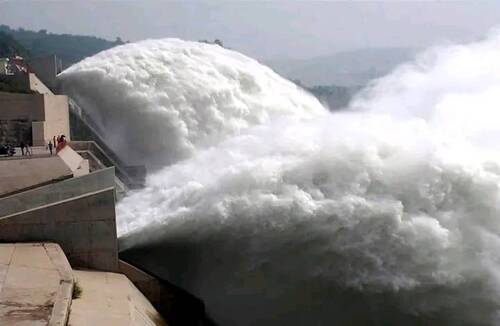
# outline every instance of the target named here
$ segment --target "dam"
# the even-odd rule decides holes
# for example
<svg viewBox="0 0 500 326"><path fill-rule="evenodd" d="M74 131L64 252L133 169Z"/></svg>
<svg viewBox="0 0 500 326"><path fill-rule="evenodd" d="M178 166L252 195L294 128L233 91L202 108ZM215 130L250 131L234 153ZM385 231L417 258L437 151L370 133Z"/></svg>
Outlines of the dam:
<svg viewBox="0 0 500 326"><path fill-rule="evenodd" d="M147 166L146 187L128 193L117 205L117 221L122 257L202 298L210 316L220 325L316 325L343 324L418 325L424 323L447 325L496 325L498 308L497 273L499 189L497 123L500 78L497 72L499 37L495 34L478 42L430 49L364 88L345 109L330 113L312 95L251 58L220 46L172 39L149 40L112 48L74 65L59 76L67 93L84 107L111 148L117 150L128 164Z"/></svg>
<svg viewBox="0 0 500 326"><path fill-rule="evenodd" d="M65 95L55 94L54 82L57 69L45 66L57 60L40 60L42 67L33 67L16 58L16 66L0 77L3 82L13 85L14 91L0 93L0 108L1 142L13 149L13 153L0 156L0 254L0 325L189 325L204 317L203 303L186 292L120 259L116 223L115 205L128 191L144 187L145 167L125 165L106 145L81 114L73 101ZM52 87L48 88L31 70L53 71L54 75L42 75Z"/></svg>
<svg viewBox="0 0 500 326"><path fill-rule="evenodd" d="M498 275L500 174L497 117L500 83L498 68L499 35L494 35L474 43L433 48L362 89L344 109L331 113L310 93L247 56L218 45L172 39L150 40L118 46L86 59L60 73L57 78L66 96L70 133L55 159L33 144L33 156L3 158L6 171L34 171L22 189L12 189L3 200L5 235L0 232L6 244L4 261L24 262L25 251L41 253L40 263L64 283L68 280L57 264L46 264L57 242L72 269L83 292L71 299L82 308L99 295L92 282L111 282L109 287L126 287L126 296L138 289L151 305L138 296L134 304L141 316L151 316L152 306L166 323L240 325L305 325L344 324L419 325L423 323L446 325L495 325L499 309ZM41 114L7 126L32 132L18 133L29 143L42 125L58 135L63 125L46 123L50 117ZM45 169L28 168L28 160L55 160L49 173L35 174ZM22 248L20 259L10 253L19 241L31 243L32 248ZM84 272L89 269L116 274L93 277ZM172 294L178 298L165 306Z"/></svg>

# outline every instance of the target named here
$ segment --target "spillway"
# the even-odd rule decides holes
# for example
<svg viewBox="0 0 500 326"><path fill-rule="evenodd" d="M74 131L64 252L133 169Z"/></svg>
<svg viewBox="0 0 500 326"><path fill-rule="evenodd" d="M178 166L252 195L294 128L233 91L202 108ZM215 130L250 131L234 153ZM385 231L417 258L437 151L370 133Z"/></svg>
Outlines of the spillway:
<svg viewBox="0 0 500 326"><path fill-rule="evenodd" d="M214 320L222 325L329 325L333 324L416 325L426 324L457 325L494 325L499 323L500 293L500 129L499 125L500 85L500 36L493 34L481 42L433 48L366 87L343 112L329 113L310 95L252 59L219 46L170 39L144 41L107 50L68 69L60 77L66 91L86 107L111 147L129 161L147 164L152 167L145 189L129 194L117 207L121 244L127 257L204 299Z"/></svg>

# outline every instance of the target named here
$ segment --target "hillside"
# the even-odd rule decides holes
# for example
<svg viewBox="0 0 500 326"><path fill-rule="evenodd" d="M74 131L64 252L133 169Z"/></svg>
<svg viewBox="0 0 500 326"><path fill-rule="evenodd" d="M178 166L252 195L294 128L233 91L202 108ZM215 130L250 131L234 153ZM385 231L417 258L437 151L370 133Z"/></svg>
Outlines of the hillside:
<svg viewBox="0 0 500 326"><path fill-rule="evenodd" d="M311 93L319 99L324 105L328 107L330 111L335 111L343 109L347 106L352 98L352 97L362 88L358 86L348 87L332 85L324 86L305 87L305 89Z"/></svg>
<svg viewBox="0 0 500 326"><path fill-rule="evenodd" d="M55 54L62 59L64 68L83 59L84 58L123 43L119 37L114 41L110 41L100 38L92 36L86 36L49 33L45 30L41 30L37 32L23 29L12 29L6 25L0 25L0 33L5 34L9 36L28 51L24 56L38 57L51 54Z"/></svg>
<svg viewBox="0 0 500 326"><path fill-rule="evenodd" d="M0 32L0 57L10 57L18 55L24 57L29 56L29 52L18 42L10 35L4 32Z"/></svg>
<svg viewBox="0 0 500 326"><path fill-rule="evenodd" d="M267 63L269 65L280 74L294 80L300 80L302 84L309 86L322 85L353 86L364 85L370 80L381 76L389 72L398 65L413 58L417 51L416 49L402 48L369 48L337 53L330 55L301 60L288 59L271 61Z"/></svg>

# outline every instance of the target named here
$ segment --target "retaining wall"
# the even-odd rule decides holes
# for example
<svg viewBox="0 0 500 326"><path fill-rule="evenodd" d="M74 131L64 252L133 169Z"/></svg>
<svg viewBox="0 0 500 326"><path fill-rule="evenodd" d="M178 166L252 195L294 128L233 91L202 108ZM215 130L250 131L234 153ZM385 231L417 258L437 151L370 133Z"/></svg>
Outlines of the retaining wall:
<svg viewBox="0 0 500 326"><path fill-rule="evenodd" d="M78 177L0 199L0 242L20 242L49 241L59 243L73 267L88 268L106 271L118 271L117 238L115 216L115 199L113 181L113 168Z"/></svg>
<svg viewBox="0 0 500 326"><path fill-rule="evenodd" d="M114 167L101 170L76 178L72 178L52 184L47 185L6 197L0 199L0 218L9 215L20 212L55 203L75 197L94 192L114 186Z"/></svg>
<svg viewBox="0 0 500 326"><path fill-rule="evenodd" d="M150 273L120 259L119 264L120 272L129 278L132 282L164 317L166 318L167 322L173 325L214 325L206 315L204 303L199 299L180 288Z"/></svg>
<svg viewBox="0 0 500 326"><path fill-rule="evenodd" d="M17 159L17 157L9 159L4 159L0 160L0 197L9 196L15 193L73 177L73 173L60 157L53 156L51 157L44 157L25 159ZM0 213L4 207L0 203Z"/></svg>

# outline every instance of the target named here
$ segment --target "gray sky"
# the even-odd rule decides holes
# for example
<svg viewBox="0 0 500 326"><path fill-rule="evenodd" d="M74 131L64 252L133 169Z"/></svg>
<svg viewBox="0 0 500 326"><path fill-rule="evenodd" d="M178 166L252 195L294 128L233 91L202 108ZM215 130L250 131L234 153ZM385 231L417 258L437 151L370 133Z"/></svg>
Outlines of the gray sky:
<svg viewBox="0 0 500 326"><path fill-rule="evenodd" d="M267 60L286 57L293 58L308 58L351 49L371 47L422 47L446 41L458 42L475 40L485 35L492 27L500 26L500 1L436 2L416 2L398 1L376 2L372 1L356 2L274 1L270 2L258 1L27 1L20 0L9 1L0 0L0 24L37 30L46 29L50 32L92 35L113 39L118 36L131 41L149 38L172 37L195 40L220 38L228 46L260 59Z"/></svg>

